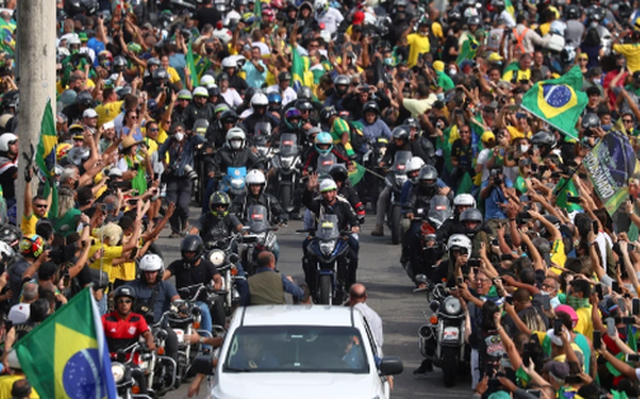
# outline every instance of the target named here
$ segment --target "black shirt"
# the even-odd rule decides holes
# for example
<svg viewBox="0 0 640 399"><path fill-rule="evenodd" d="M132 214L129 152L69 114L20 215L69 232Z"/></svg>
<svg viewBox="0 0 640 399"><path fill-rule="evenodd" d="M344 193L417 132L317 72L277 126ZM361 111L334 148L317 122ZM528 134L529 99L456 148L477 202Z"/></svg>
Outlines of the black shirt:
<svg viewBox="0 0 640 399"><path fill-rule="evenodd" d="M189 266L182 260L178 260L171 263L168 269L176 279L176 288L180 289L181 288L202 283L209 284L215 275L219 274L216 267L210 262L204 259L203 258L197 266Z"/></svg>
<svg viewBox="0 0 640 399"><path fill-rule="evenodd" d="M446 64L451 62L455 62L457 58L457 55L450 55L448 51L452 48L458 49L458 38L450 34L446 39L443 48L442 57L442 61Z"/></svg>
<svg viewBox="0 0 640 399"><path fill-rule="evenodd" d="M196 14L195 19L198 23L198 27L201 32L205 24L211 24L215 28L217 22L221 20L221 16L220 15L215 7L202 7Z"/></svg>
<svg viewBox="0 0 640 399"><path fill-rule="evenodd" d="M209 242L215 241L226 238L234 231L236 230L237 226L241 224L237 217L235 215L229 214L223 218L214 217L211 213L206 213L200 217L194 226L198 229L206 247Z"/></svg>

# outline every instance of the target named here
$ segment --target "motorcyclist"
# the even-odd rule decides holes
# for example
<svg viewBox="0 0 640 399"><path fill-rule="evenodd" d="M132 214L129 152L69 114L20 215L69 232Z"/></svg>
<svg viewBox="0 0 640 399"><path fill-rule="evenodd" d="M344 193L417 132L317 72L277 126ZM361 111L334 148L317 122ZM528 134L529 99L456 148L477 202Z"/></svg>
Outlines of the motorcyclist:
<svg viewBox="0 0 640 399"><path fill-rule="evenodd" d="M326 132L322 132L316 135L314 142L314 146L303 162L302 174L305 176L311 172L316 170L319 156L325 156L331 153L336 157L336 162L344 164L347 164L349 161L348 157L336 147L333 144L333 140L330 134Z"/></svg>
<svg viewBox="0 0 640 399"><path fill-rule="evenodd" d="M174 285L161 279L164 271L164 261L158 254L146 254L140 260L138 264L138 268L140 275L138 279L127 284L134 290L137 297L135 308L138 313L145 317L146 321L151 324L155 324L160 321L164 313L170 310L171 302L181 299ZM161 326L169 334L165 342L165 350L167 355L177 361L178 343L178 339L176 334L169 326L166 322Z"/></svg>
<svg viewBox="0 0 640 399"><path fill-rule="evenodd" d="M214 108L215 114L219 116L212 125L210 129L211 135L207 138L210 143L215 145L216 148L221 148L225 142L227 132L232 128L236 126L238 119L236 112L232 110L225 104L219 104Z"/></svg>
<svg viewBox="0 0 640 399"><path fill-rule="evenodd" d="M164 281L174 276L176 277L176 287L178 290L182 288L199 284L209 285L213 283L214 290L221 290L223 283L222 277L214 265L203 257L204 253L204 244L202 238L196 235L188 235L182 241L180 246L181 254L181 259L172 262L162 276ZM202 312L201 324L203 330L211 332L212 328L212 316L208 304L202 301L202 298L196 298L196 303ZM216 324L223 325L225 324L224 316L220 316L215 319ZM216 301L222 305L219 297ZM222 314L224 315L224 309L222 306Z"/></svg>
<svg viewBox="0 0 640 399"><path fill-rule="evenodd" d="M286 224L287 220L287 216L278 200L273 195L265 193L266 183L266 179L264 173L259 170L255 169L248 172L246 178L245 183L248 189L246 194L236 197L231 205L230 212L241 220L246 222L248 216L247 211L251 205L263 205L267 208L269 222L273 224Z"/></svg>
<svg viewBox="0 0 640 399"><path fill-rule="evenodd" d="M234 214L230 214L229 209L231 205L231 199L225 192L216 191L210 197L208 202L209 206L209 212L203 213L196 223L190 230L190 234L195 235L200 235L206 245L211 242L228 237L234 232L240 232L243 226L239 219Z"/></svg>
<svg viewBox="0 0 640 399"><path fill-rule="evenodd" d="M303 204L312 212L316 215L329 214L333 214L337 216L340 231L352 230L351 232L357 234L360 230L357 214L348 202L337 194L337 186L332 179L325 179L319 184L318 174L314 173L309 176L307 187L303 195ZM353 235L349 235L348 240L348 244L350 248L347 282L347 288L351 286L356 280L356 273L358 261L359 244ZM305 275L305 280L311 292L315 292L316 284L315 272L310 254L306 249L311 242L310 238L303 241L303 267ZM314 194L319 186L320 196L314 198Z"/></svg>
<svg viewBox="0 0 640 399"><path fill-rule="evenodd" d="M358 216L358 220L361 225L365 222L365 206L360 200L359 195L350 182L347 168L342 164L335 164L330 168L329 174L336 184L338 188L338 194L348 201L356 212Z"/></svg>
<svg viewBox="0 0 640 399"><path fill-rule="evenodd" d="M428 138L423 136L421 131L419 122L414 118L408 118L404 123L404 125L409 126L410 132L409 138L411 153L422 158L427 165L435 165L435 149L433 143Z"/></svg>
<svg viewBox="0 0 640 399"><path fill-rule="evenodd" d="M387 167L391 165L394 161L395 155L398 151L411 151L411 146L409 141L410 135L410 131L409 127L405 125L401 125L393 129L392 134L392 140L389 144L386 151L385 155L380 163L380 167Z"/></svg>
<svg viewBox="0 0 640 399"><path fill-rule="evenodd" d="M373 101L369 101L364 104L362 108L362 119L359 120L363 127L363 131L365 138L365 143L363 143L363 148L357 149L360 153L365 153L370 145L375 142L378 138L383 137L389 140L391 137L392 133L388 126L380 117L380 108L377 103Z"/></svg>
<svg viewBox="0 0 640 399"><path fill-rule="evenodd" d="M460 216L465 210L476 207L476 201L471 194L461 193L456 196L453 201L454 211L453 217L444 222L444 224L436 231L436 242L444 242L449 237L454 234L463 234L463 226L460 220Z"/></svg>
<svg viewBox="0 0 640 399"><path fill-rule="evenodd" d="M225 145L216 153L213 160L212 169L209 174L212 178L215 173L226 172L228 167L239 167L244 166L248 168L258 168L262 167L262 160L250 149L246 147L246 133L240 128L234 127L227 132Z"/></svg>
<svg viewBox="0 0 640 399"><path fill-rule="evenodd" d="M489 248L490 243L487 234L484 230L484 222L482 214L477 208L469 208L462 212L459 218L462 229L461 233L466 235L472 242L472 252L470 253L470 257L479 258L479 253L482 243L484 243L485 248Z"/></svg>
<svg viewBox="0 0 640 399"><path fill-rule="evenodd" d="M183 89L178 92L178 100L176 105L174 105L173 110L171 115L172 121L179 121L184 123L185 117L185 110L190 104L193 99L192 93L188 89Z"/></svg>
<svg viewBox="0 0 640 399"><path fill-rule="evenodd" d="M354 92L348 94L344 97L343 104L345 110L349 111L353 120L364 119L366 111L365 108L366 104L372 102L380 109L387 108L390 104L389 98L381 91L377 87L369 85L365 83L358 86Z"/></svg>
<svg viewBox="0 0 640 399"><path fill-rule="evenodd" d="M291 107L286 110L283 118L280 124L279 133L280 137L283 134L288 133L295 134L297 137L299 142L302 142L304 135L304 130L302 127L302 118L300 112L297 108Z"/></svg>
<svg viewBox="0 0 640 399"><path fill-rule="evenodd" d="M193 91L193 102L187 106L184 112L184 123L188 130L191 130L196 120L201 119L205 119L211 123L214 117L214 106L208 102L208 92L206 88L202 87L196 87Z"/></svg>
<svg viewBox="0 0 640 399"><path fill-rule="evenodd" d="M333 87L334 91L324 102L324 107L332 106L339 112L345 110L343 105L343 101L348 92L348 88L350 83L350 78L345 75L339 75L334 78L333 83Z"/></svg>
<svg viewBox="0 0 640 399"><path fill-rule="evenodd" d="M253 110L253 113L245 119L242 123L250 139L251 138L258 134L270 136L274 134L279 124L279 120L270 113L267 112L268 103L268 99L266 95L258 91L251 99L251 106ZM256 132L256 127L259 123L268 124L270 128L270 132Z"/></svg>

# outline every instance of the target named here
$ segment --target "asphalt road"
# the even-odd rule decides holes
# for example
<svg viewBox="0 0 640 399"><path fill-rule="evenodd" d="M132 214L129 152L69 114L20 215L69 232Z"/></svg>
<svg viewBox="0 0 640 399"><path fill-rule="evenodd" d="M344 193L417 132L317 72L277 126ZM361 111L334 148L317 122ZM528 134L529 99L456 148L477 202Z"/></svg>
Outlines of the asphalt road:
<svg viewBox="0 0 640 399"><path fill-rule="evenodd" d="M371 237L370 232L373 227L374 215L368 215L368 220L360 237L360 258L357 279L367 287L368 295L367 303L380 315L384 324L384 353L388 356L399 356L403 361L405 371L395 378L395 387L391 397L400 399L419 398L470 398L470 376L460 376L454 388L445 388L442 383L442 371L437 368L423 377L417 379L412 373L420 364L422 360L417 344L417 332L420 325L426 322L424 314L428 307L424 294L412 293L413 285L399 264L400 246L392 246L388 231L386 237ZM292 276L296 282L304 282L301 264L303 235L295 233L296 229L302 229L302 222L292 221L287 228L281 228L277 233L281 249L278 267L281 272ZM164 252L166 265L180 257L178 239L168 239L169 230L165 230L159 242ZM179 390L168 393L165 397L169 399L182 399L186 397L188 384L183 384ZM200 391L199 398L208 398L207 392ZM192 218L199 213L192 207Z"/></svg>

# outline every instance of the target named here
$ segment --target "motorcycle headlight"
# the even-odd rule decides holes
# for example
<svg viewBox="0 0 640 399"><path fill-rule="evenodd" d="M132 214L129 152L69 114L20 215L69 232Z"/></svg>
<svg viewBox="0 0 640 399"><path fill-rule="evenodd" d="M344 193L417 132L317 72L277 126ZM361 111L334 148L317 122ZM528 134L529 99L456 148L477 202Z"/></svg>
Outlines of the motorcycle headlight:
<svg viewBox="0 0 640 399"><path fill-rule="evenodd" d="M125 375L125 368L122 364L113 362L115 363L112 363L111 369L115 384L116 383L118 383L123 380L123 379Z"/></svg>
<svg viewBox="0 0 640 399"><path fill-rule="evenodd" d="M218 267L223 265L225 260L225 255L223 251L221 250L215 250L211 252L209 256L209 260L214 266Z"/></svg>
<svg viewBox="0 0 640 399"><path fill-rule="evenodd" d="M257 146L256 148L259 154L264 157L265 156L268 154L269 150L269 148L264 146Z"/></svg>
<svg viewBox="0 0 640 399"><path fill-rule="evenodd" d="M395 176L395 180L396 182L399 186L403 186L405 182L406 182L408 178L407 176L403 174L400 174Z"/></svg>
<svg viewBox="0 0 640 399"><path fill-rule="evenodd" d="M242 179L234 178L233 180L232 178L230 183L233 188L238 189L242 188L244 185L244 179Z"/></svg>
<svg viewBox="0 0 640 399"><path fill-rule="evenodd" d="M291 168L294 160L294 158L293 156L290 156L286 157L281 157L280 159L282 168Z"/></svg>
<svg viewBox="0 0 640 399"><path fill-rule="evenodd" d="M266 232L261 232L263 233L259 233L255 236L257 236L257 241L261 243L265 243L266 238L267 234Z"/></svg>
<svg viewBox="0 0 640 399"><path fill-rule="evenodd" d="M453 315L458 314L461 310L461 305L460 300L454 297L449 297L445 300L444 304L444 308L446 313Z"/></svg>
<svg viewBox="0 0 640 399"><path fill-rule="evenodd" d="M321 241L319 244L320 251L326 256L329 256L333 251L335 247L336 241L337 240L330 240L326 241Z"/></svg>

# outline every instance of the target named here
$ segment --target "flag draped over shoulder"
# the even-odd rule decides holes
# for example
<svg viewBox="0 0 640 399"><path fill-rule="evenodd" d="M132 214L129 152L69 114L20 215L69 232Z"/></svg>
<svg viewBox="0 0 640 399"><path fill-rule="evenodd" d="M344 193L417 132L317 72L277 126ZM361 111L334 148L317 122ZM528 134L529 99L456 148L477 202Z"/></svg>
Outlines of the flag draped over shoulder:
<svg viewBox="0 0 640 399"><path fill-rule="evenodd" d="M53 218L57 217L57 191L56 186L53 181L55 175L56 157L56 149L58 142L51 103L51 99L49 99L45 107L41 123L41 129L39 142L37 147L36 158L36 163L40 171L45 177L45 185L43 195L47 197L51 190L52 201L49 214L49 217Z"/></svg>
<svg viewBox="0 0 640 399"><path fill-rule="evenodd" d="M360 164L356 162L354 162L355 168L354 170L349 172L348 176L352 185L353 186L357 185L362 179L365 175L366 171L365 167Z"/></svg>
<svg viewBox="0 0 640 399"><path fill-rule="evenodd" d="M575 130L575 126L581 114L588 102L588 97L582 90L583 75L579 67L575 66L561 78L538 82L528 91L524 95L521 106L525 109L548 123L572 139L577 139L577 135Z"/></svg>
<svg viewBox="0 0 640 399"><path fill-rule="evenodd" d="M194 88L199 85L199 78L195 63L195 61L191 42L189 42L188 47L186 58L186 62L189 69L192 86Z"/></svg>
<svg viewBox="0 0 640 399"><path fill-rule="evenodd" d="M297 92L300 87L304 85L304 64L302 58L299 53L296 47L292 47L292 61L291 72L293 89Z"/></svg>
<svg viewBox="0 0 640 399"><path fill-rule="evenodd" d="M464 41L461 47L459 54L455 63L459 64L466 60L470 60L475 58L479 45L478 41L471 35L467 35L468 40Z"/></svg>
<svg viewBox="0 0 640 399"><path fill-rule="evenodd" d="M117 399L117 393L111 370L111 363L98 310L90 288L85 288L58 311L24 337L14 346L22 369L30 383L34 386L41 398L53 399L74 398L98 398Z"/></svg>

